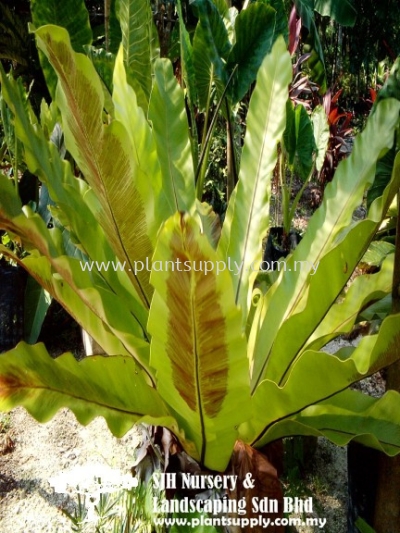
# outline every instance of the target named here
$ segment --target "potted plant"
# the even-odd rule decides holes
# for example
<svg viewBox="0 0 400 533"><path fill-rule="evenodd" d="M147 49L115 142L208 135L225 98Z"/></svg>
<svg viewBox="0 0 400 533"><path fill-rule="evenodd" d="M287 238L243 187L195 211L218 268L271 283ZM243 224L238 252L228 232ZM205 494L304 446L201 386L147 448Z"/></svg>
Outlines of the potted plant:
<svg viewBox="0 0 400 533"><path fill-rule="evenodd" d="M377 334L366 336L357 348L344 349L331 356L322 349L329 340L350 330L359 311L392 289L393 256L388 256L378 273L357 278L341 300L337 300L385 215L399 185L398 164L382 194L373 202L364 220L352 221L352 211L373 181L376 162L382 152L392 146L400 109L400 102L392 97L382 100L355 144L353 154L340 165L333 181L327 186L323 203L310 220L307 232L281 271L265 279L259 273L262 238L268 226L268 205L277 146L286 128L286 103L293 69L284 39L279 37L261 64L249 108L238 183L230 200L222 229L210 209L196 200L193 163L183 91L176 80L169 59L152 60L151 25L143 14L140 56L149 69L150 94L129 83L137 65L128 54L136 48L122 46L115 60L112 94L107 92L90 58L73 50L67 30L50 24L34 30L37 44L51 64L58 78L55 102L58 107L67 147L86 179L77 178L49 138L51 111L43 103L40 119L34 116L15 81L1 73L2 93L14 116L16 132L24 148L27 165L45 183L55 204L52 212L85 256L85 260L67 254L58 227L47 228L40 216L20 203L14 184L0 175L0 225L17 234L31 254L18 261L57 299L104 349L107 356L93 356L78 363L68 352L53 361L42 345L30 346L24 343L0 357L0 408L4 411L21 404L39 421L48 420L61 406L69 406L83 425L98 415L104 416L113 434L121 435L139 421L169 428L185 451L205 469L222 472L239 457L255 457L257 448L283 437L302 434L323 435L341 446L353 438L393 455L400 450L398 433L400 394L390 392L379 400L348 389L350 385L400 357L397 341L400 315L387 316ZM242 463L257 477L257 460ZM276 472L272 468L269 482L277 483Z"/></svg>

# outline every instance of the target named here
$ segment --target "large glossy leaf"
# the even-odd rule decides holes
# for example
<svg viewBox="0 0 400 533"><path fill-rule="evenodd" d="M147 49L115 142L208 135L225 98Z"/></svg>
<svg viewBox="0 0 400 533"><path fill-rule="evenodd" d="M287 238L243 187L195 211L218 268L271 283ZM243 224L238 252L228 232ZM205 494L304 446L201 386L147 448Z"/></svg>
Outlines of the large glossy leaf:
<svg viewBox="0 0 400 533"><path fill-rule="evenodd" d="M67 0L61 3L56 0L31 0L30 4L33 24L37 28L44 25L51 24L63 27L68 31L71 41L71 45L74 51L83 53L85 45L90 45L92 41L92 32L89 19L89 14L86 8L84 0ZM54 97L57 80L55 73L48 60L41 52L39 55L42 67L46 80L47 86Z"/></svg>
<svg viewBox="0 0 400 533"><path fill-rule="evenodd" d="M155 288L148 327L152 336L151 349L151 364L157 371L157 388L164 401L174 410L176 418L190 440L195 442L199 459L211 469L225 470L237 436L235 427L248 416L248 372L245 355L245 341L240 328L241 315L235 304L230 276L219 257L209 243L207 236L201 233L196 220L188 215L178 213L165 224L161 232L154 257L151 281Z"/></svg>
<svg viewBox="0 0 400 533"><path fill-rule="evenodd" d="M299 105L294 108L290 100L288 100L287 109L287 118L285 131L283 135L284 145L287 152L289 168L297 173L304 182L309 177L313 164L313 155L315 147L314 136L310 119L303 105Z"/></svg>
<svg viewBox="0 0 400 533"><path fill-rule="evenodd" d="M306 342L304 349L319 349L338 335L350 332L360 312L364 309L371 303L380 299L391 293L392 288L394 256L392 253L383 263L379 272L375 274L366 274L357 277L351 285L346 293L343 297L339 297L338 301L333 304L320 324Z"/></svg>
<svg viewBox="0 0 400 533"><path fill-rule="evenodd" d="M339 350L334 356L327 353L308 350L301 355L293 366L286 382L281 388L271 381L266 380L261 383L253 396L254 403L253 410L255 414L249 425L253 427L254 433L258 435L257 440L261 439L277 421L291 418L309 406L323 402L340 391L344 390L353 383L396 361L400 355L400 315L394 315L385 319L378 334L364 337L356 348L352 347L346 347ZM268 403L271 407L271 413L261 415L263 405ZM330 376L328 381L325 376Z"/></svg>
<svg viewBox="0 0 400 533"><path fill-rule="evenodd" d="M324 436L336 444L342 446L346 445L353 439L365 445L379 450L391 456L397 455L400 451L399 419L400 407L400 396L397 392L389 391L381 398L374 398L355 391L346 390L317 405L311 406L288 420L281 421L271 427L257 445L290 435L307 435Z"/></svg>
<svg viewBox="0 0 400 533"><path fill-rule="evenodd" d="M285 127L285 108L292 72L290 58L283 38L279 36L270 54L266 56L258 72L256 87L252 96L247 117L247 129L245 137L239 180L235 194L230 203L222 231L220 252L225 254L225 246L229 236L229 241L224 258L239 266L239 271L232 274L236 302L240 304L243 310L243 320L247 318L248 300L248 286L252 263L258 265L261 259L261 241L268 228L269 210L270 181L276 160L276 147Z"/></svg>
<svg viewBox="0 0 400 533"><path fill-rule="evenodd" d="M251 4L236 17L235 22L235 43L231 50L227 59L227 68L230 73L235 66L238 66L228 92L232 104L239 102L244 96L248 90L251 84L255 81L258 70L266 54L270 52L273 44L277 37L276 26L276 11L268 5L260 3Z"/></svg>
<svg viewBox="0 0 400 533"><path fill-rule="evenodd" d="M39 47L46 53L58 76L57 99L62 115L66 146L73 156L97 196L102 211L99 219L110 242L120 260L125 261L128 274L135 286L145 306L149 306L152 291L149 282L149 272L145 269L138 273L135 267L134 260L146 261L151 258L156 230L153 223L154 213L152 207L148 205L152 198L144 197L140 186L146 179L134 159L133 148L126 130L120 121L115 121L105 126L102 121L103 103L104 99L99 79L91 62L84 56L73 52L70 45L68 35L62 28L47 26L35 31Z"/></svg>
<svg viewBox="0 0 400 533"><path fill-rule="evenodd" d="M384 196L378 199L372 207L367 219L356 223L351 221L353 210L361 203L364 191L373 181L376 161L382 149L391 146L394 130L397 123L400 103L393 100L386 100L381 104L363 132L356 140L352 155L340 164L334 179L326 188L323 203L310 220L307 232L293 254L288 259L277 280L264 298L262 325L257 334L257 340L254 353L255 367L254 384L259 381L267 366L270 378L279 382L287 368L288 361L293 361L304 342L322 318L344 286L367 247L378 227L399 185L400 173L396 173ZM289 326L283 327L283 322L298 313L302 313L303 320L295 319L297 327ZM295 261L309 261L307 269ZM313 319L305 318L312 311ZM271 349L276 354L271 357Z"/></svg>
<svg viewBox="0 0 400 533"><path fill-rule="evenodd" d="M193 161L191 155L188 126L183 93L173 73L171 61L164 59L158 59L155 64L155 72L154 83L149 108L149 118L152 122L154 135L157 148L157 154L163 174L163 191L170 205L171 214L177 211L190 211L193 207L195 198L194 175Z"/></svg>
<svg viewBox="0 0 400 533"><path fill-rule="evenodd" d="M196 28L193 40L193 63L196 76L197 92L199 100L199 105L202 110L206 108L210 93L210 89L213 81L215 82L220 96L226 85L228 78L225 63L231 48L231 44L228 38L228 34L222 18L214 4L209 0L199 0L195 3L198 9L199 22Z"/></svg>
<svg viewBox="0 0 400 533"><path fill-rule="evenodd" d="M322 105L318 105L313 111L311 118L313 129L314 136L316 147L316 162L315 160L316 170L319 172L322 168L324 162L330 134L329 127L325 111Z"/></svg>
<svg viewBox="0 0 400 533"><path fill-rule="evenodd" d="M89 20L89 14L83 0L67 0L61 3L54 0L31 0L30 4L32 16L32 21L37 28L44 25L51 24L63 27L67 30L70 36L72 48L77 52L83 52L83 46L91 43L92 39L92 33Z"/></svg>
<svg viewBox="0 0 400 533"><path fill-rule="evenodd" d="M15 349L0 355L0 411L7 411L17 406L22 406L40 422L46 422L52 418L60 408L67 407L71 409L81 424L86 425L97 416L103 416L114 436L120 437L125 433L138 421L154 424L162 424L176 427L157 391L149 386L145 375L130 356L93 356L78 363L71 353L64 354L55 360L51 358L42 344L31 346L21 342Z"/></svg>
<svg viewBox="0 0 400 533"><path fill-rule="evenodd" d="M129 82L136 92L139 104L146 113L150 96L152 84L151 77L153 56L157 55L152 15L149 0L118 0L117 7L117 15L119 19L122 33L122 41L124 52L124 62L127 70Z"/></svg>
<svg viewBox="0 0 400 533"><path fill-rule="evenodd" d="M356 20L357 14L357 10L354 4L351 0L314 0L314 8L320 15L329 17L336 21L339 24L343 26L353 26Z"/></svg>

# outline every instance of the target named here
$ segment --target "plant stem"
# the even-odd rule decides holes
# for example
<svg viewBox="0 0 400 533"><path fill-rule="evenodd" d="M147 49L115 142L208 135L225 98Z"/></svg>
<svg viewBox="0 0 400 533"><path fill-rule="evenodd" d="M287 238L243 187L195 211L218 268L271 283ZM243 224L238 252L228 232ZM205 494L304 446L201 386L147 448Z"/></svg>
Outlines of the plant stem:
<svg viewBox="0 0 400 533"><path fill-rule="evenodd" d="M315 163L314 163L311 170L310 174L304 182L301 188L298 192L292 204L289 214L289 220L291 220L294 218L295 212L296 209L302 195L306 187L310 181L311 177L313 174L315 167Z"/></svg>
<svg viewBox="0 0 400 533"><path fill-rule="evenodd" d="M18 195L18 140L16 135L14 132L15 144L14 153L13 170L13 174L15 185L16 190Z"/></svg>
<svg viewBox="0 0 400 533"><path fill-rule="evenodd" d="M205 157L200 160L198 168L200 168L200 172L196 181L196 195L198 200L201 201L203 193L205 176L207 164L211 142L207 142L208 125L209 117L211 96L212 92L213 74L213 64L211 70L210 82L208 92L205 113L203 130L202 134L201 153L202 155L204 151Z"/></svg>
<svg viewBox="0 0 400 533"><path fill-rule="evenodd" d="M221 97L217 104L210 126L207 132L207 135L205 141L205 146L202 150L200 156L198 165L196 171L195 179L197 192L199 190L197 184L198 179L200 174L201 167L205 158L206 152L207 152L206 147L210 143L211 137L218 115L219 110L226 95L229 86L232 79L239 65L235 65L234 69L233 69L231 74L225 87Z"/></svg>
<svg viewBox="0 0 400 533"><path fill-rule="evenodd" d="M234 135L232 121L232 117L231 112L227 98L225 98L226 109L227 119L227 202L229 200L238 180L234 142Z"/></svg>

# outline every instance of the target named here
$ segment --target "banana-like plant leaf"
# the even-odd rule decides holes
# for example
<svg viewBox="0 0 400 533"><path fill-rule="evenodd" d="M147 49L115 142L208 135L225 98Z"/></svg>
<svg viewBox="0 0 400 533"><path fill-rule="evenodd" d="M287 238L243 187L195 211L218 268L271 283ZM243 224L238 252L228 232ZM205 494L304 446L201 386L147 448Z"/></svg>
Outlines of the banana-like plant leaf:
<svg viewBox="0 0 400 533"><path fill-rule="evenodd" d="M362 201L364 190L373 183L375 163L382 149L391 146L394 132L397 124L400 102L393 100L385 100L373 115L365 130L357 139L351 156L342 162L339 166L334 179L326 188L323 203L310 220L306 234L294 252L288 259L277 280L264 297L264 312L254 351L255 372L253 376L253 387L261 379L267 366L270 379L279 382L282 378L281 371L286 372L288 361L293 361L304 341L311 331L289 330L298 332L289 339L282 324L292 316L309 308L322 319L332 302L340 293L377 229L399 185L400 172L396 173L384 196L376 200L372 206L368 218L350 226L353 211ZM276 354L279 346L280 357L270 357L272 347ZM308 268L298 261L308 260ZM312 301L307 288L312 287ZM288 349L288 342L292 345L293 340L293 349Z"/></svg>
<svg viewBox="0 0 400 533"><path fill-rule="evenodd" d="M235 20L235 43L231 50L227 59L227 65L228 73L232 71L234 67L238 66L228 92L231 103L235 104L241 100L248 90L251 84L255 81L258 70L266 54L270 52L275 41L278 35L276 31L276 11L271 7L262 3L249 4L246 9L241 11Z"/></svg>
<svg viewBox="0 0 400 533"><path fill-rule="evenodd" d="M195 194L193 161L191 155L191 148L188 133L188 126L183 93L174 75L170 61L165 59L158 59L155 64L155 74L148 115L153 125L153 131L157 148L157 153L163 175L163 191L170 204L171 214L177 211L190 211L194 208Z"/></svg>
<svg viewBox="0 0 400 533"><path fill-rule="evenodd" d="M152 61L159 55L157 47L151 9L150 4L148 0L118 0L117 7L117 15L120 23L122 34L122 41L124 52L124 63L126 67L128 80L136 92L138 103L146 114L152 86Z"/></svg>
<svg viewBox="0 0 400 533"><path fill-rule="evenodd" d="M195 443L200 460L210 468L218 470L224 467L229 459L237 434L235 427L249 415L244 407L248 398L248 368L244 357L245 341L240 328L241 314L235 304L230 275L223 267L223 263L209 243L206 235L202 234L196 220L188 215L177 213L165 225L160 234L154 257L151 281L155 288L148 327L152 335L151 348L151 366L157 370L157 388L162 398L174 411L176 418L190 440ZM211 330L218 331L218 335L210 335Z"/></svg>
<svg viewBox="0 0 400 533"><path fill-rule="evenodd" d="M100 221L118 258L126 263L128 274L135 286L145 306L149 308L152 290L149 284L149 272L145 269L138 272L134 260L146 261L152 256L155 228L153 222L153 209L144 203L150 200L143 197L137 183L144 183L146 178L135 163L133 151L128 134L120 121L114 121L109 125L104 125L102 121L103 103L104 99L100 81L90 60L83 55L74 53L70 45L68 33L60 27L46 26L36 31L37 44L47 55L58 76L57 99L62 115L66 146L73 156L96 194L102 209Z"/></svg>
<svg viewBox="0 0 400 533"><path fill-rule="evenodd" d="M290 57L283 38L279 37L275 43L271 52L265 57L257 76L257 84L252 96L247 117L248 128L245 136L239 180L235 194L230 203L224 224L221 237L220 253L223 254L227 239L226 234L230 235L225 258L238 265L240 271L232 274L236 302L242 307L244 321L249 307L248 296L248 285L252 264L257 271L261 259L262 237L268 230L270 182L277 155L275 148L285 128L285 107L288 94L287 88L292 76Z"/></svg>
<svg viewBox="0 0 400 533"><path fill-rule="evenodd" d="M138 421L153 424L163 423L170 427L176 425L155 389L149 386L146 376L130 356L93 356L78 363L71 353L67 353L54 360L48 354L43 344L30 346L22 342L12 350L0 355L0 410L7 411L19 405L24 407L38 422L48 422L60 408L69 407L74 413L80 423L86 425L97 416L104 416L110 429L115 436L120 437L125 433Z"/></svg>
<svg viewBox="0 0 400 533"><path fill-rule="evenodd" d="M61 3L56 0L46 0L45 2L37 0L31 0L30 5L33 23L36 28L44 25L53 24L65 28L69 33L73 50L82 53L84 50L84 46L92 44L92 32L89 20L89 15L84 0L68 0ZM47 58L40 51L39 56L41 64L50 93L54 96L57 82L57 77Z"/></svg>

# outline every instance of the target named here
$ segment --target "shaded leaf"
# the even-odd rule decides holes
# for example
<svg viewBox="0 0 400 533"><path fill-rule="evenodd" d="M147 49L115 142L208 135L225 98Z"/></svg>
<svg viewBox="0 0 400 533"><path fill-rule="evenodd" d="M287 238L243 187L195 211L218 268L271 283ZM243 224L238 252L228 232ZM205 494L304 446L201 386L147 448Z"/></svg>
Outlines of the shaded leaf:
<svg viewBox="0 0 400 533"><path fill-rule="evenodd" d="M249 4L246 9L241 11L235 20L235 43L231 50L227 59L227 68L230 73L237 64L237 69L228 92L232 104L239 102L244 96L256 78L258 70L266 54L270 52L275 41L278 35L276 31L276 11L268 5L261 3Z"/></svg>
<svg viewBox="0 0 400 533"><path fill-rule="evenodd" d="M90 45L92 41L92 32L89 19L89 14L86 8L84 0L68 0L60 3L56 0L48 0L44 1L38 0L31 0L30 5L33 25L37 28L45 25L52 24L63 27L68 31L71 41L71 45L74 51L82 53L85 45ZM39 50L39 57L45 77L48 88L54 98L57 79L55 73L48 60Z"/></svg>
<svg viewBox="0 0 400 533"><path fill-rule="evenodd" d="M219 95L222 94L228 79L225 62L231 48L227 31L222 18L214 4L209 0L198 0L195 4L198 10L199 21L196 28L193 40L193 64L196 75L197 92L199 100L199 105L202 110L206 108L212 81L216 83Z"/></svg>
<svg viewBox="0 0 400 533"><path fill-rule="evenodd" d="M41 287L32 277L28 277L25 293L24 310L24 338L27 343L34 344L38 339L46 314L51 302L51 295Z"/></svg>

